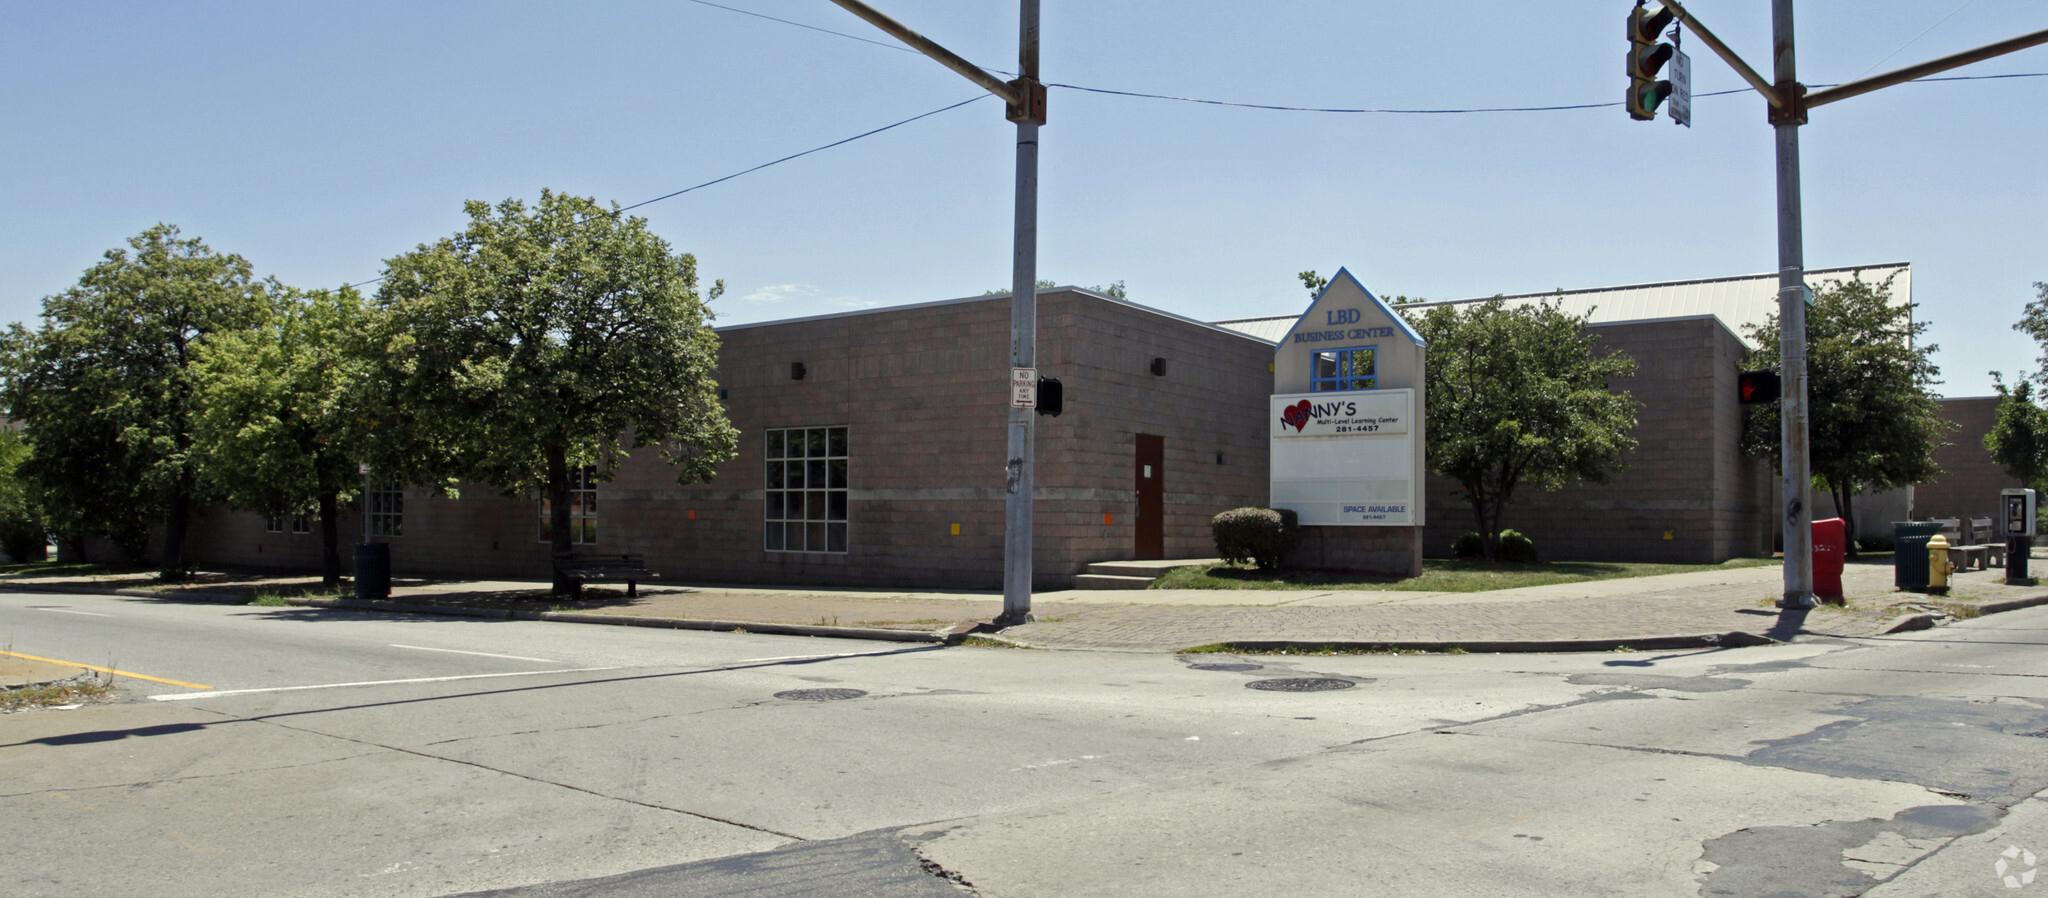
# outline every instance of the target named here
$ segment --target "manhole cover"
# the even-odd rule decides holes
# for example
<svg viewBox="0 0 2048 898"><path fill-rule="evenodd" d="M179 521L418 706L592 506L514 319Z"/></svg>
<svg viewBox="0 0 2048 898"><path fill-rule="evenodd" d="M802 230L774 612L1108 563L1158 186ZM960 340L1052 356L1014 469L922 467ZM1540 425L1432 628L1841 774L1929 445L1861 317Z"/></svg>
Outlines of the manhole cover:
<svg viewBox="0 0 2048 898"><path fill-rule="evenodd" d="M845 688L816 688L791 690L775 693L774 698L799 701L835 701L853 699L868 695L864 690Z"/></svg>
<svg viewBox="0 0 2048 898"><path fill-rule="evenodd" d="M1193 670L1208 671L1243 672L1263 669L1263 665L1248 663L1208 663L1206 664L1193 664L1188 667Z"/></svg>
<svg viewBox="0 0 2048 898"><path fill-rule="evenodd" d="M1247 688L1269 691L1296 692L1313 692L1338 690L1351 688L1357 684L1347 679L1312 677L1310 678L1274 678L1254 680L1246 683Z"/></svg>

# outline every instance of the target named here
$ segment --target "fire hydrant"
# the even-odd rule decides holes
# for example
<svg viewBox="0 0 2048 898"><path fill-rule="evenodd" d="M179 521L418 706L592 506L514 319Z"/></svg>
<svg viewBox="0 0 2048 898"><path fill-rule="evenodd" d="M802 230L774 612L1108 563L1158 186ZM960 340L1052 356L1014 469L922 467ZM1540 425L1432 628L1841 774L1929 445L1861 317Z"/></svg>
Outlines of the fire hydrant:
<svg viewBox="0 0 2048 898"><path fill-rule="evenodd" d="M1928 562L1929 578L1927 591L1931 594L1946 594L1949 588L1949 574L1955 569L1949 561L1949 544L1944 535L1935 533L1928 542Z"/></svg>

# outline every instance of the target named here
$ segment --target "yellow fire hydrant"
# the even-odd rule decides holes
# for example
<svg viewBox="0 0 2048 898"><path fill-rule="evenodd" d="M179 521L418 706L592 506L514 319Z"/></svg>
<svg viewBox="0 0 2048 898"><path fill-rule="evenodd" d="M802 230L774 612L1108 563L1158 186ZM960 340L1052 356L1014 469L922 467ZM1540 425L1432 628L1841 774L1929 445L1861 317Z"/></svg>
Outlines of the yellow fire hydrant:
<svg viewBox="0 0 2048 898"><path fill-rule="evenodd" d="M1928 568L1929 572L1928 593L1945 594L1949 588L1949 574L1955 569L1949 559L1949 544L1944 535L1935 533L1928 542Z"/></svg>

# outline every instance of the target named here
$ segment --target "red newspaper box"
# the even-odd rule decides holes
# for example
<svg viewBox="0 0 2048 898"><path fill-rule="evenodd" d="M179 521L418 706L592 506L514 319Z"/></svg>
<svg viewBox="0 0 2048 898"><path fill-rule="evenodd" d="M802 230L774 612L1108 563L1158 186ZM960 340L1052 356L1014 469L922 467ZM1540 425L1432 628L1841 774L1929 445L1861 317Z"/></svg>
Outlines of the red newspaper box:
<svg viewBox="0 0 2048 898"><path fill-rule="evenodd" d="M1812 521L1812 529L1814 594L1816 598L1838 602L1843 601L1842 581L1841 576L1844 568L1847 533L1845 521L1839 517Z"/></svg>

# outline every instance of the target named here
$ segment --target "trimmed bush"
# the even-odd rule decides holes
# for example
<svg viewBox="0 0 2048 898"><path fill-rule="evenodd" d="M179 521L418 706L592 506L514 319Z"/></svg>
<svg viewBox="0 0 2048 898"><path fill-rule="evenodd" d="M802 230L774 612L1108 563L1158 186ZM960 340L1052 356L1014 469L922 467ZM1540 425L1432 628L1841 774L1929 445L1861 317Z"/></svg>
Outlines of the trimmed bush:
<svg viewBox="0 0 2048 898"><path fill-rule="evenodd" d="M1497 560L1505 562L1532 563L1539 560L1531 538L1509 528L1500 533ZM1455 540L1452 550L1452 557L1456 559L1466 559L1483 558L1485 554L1484 538L1479 532L1466 532Z"/></svg>
<svg viewBox="0 0 2048 898"><path fill-rule="evenodd" d="M1499 540L1498 560L1506 562L1531 563L1538 561L1537 553L1532 539L1512 529L1502 530Z"/></svg>
<svg viewBox="0 0 2048 898"><path fill-rule="evenodd" d="M1480 558L1484 556L1484 540L1483 535L1475 531L1464 533L1455 540L1451 554L1454 559L1461 559Z"/></svg>
<svg viewBox="0 0 2048 898"><path fill-rule="evenodd" d="M1262 571L1277 568L1281 556L1295 545L1298 538L1298 518L1294 510L1244 507L1217 514L1211 521L1212 536L1219 556L1231 563L1251 562Z"/></svg>

